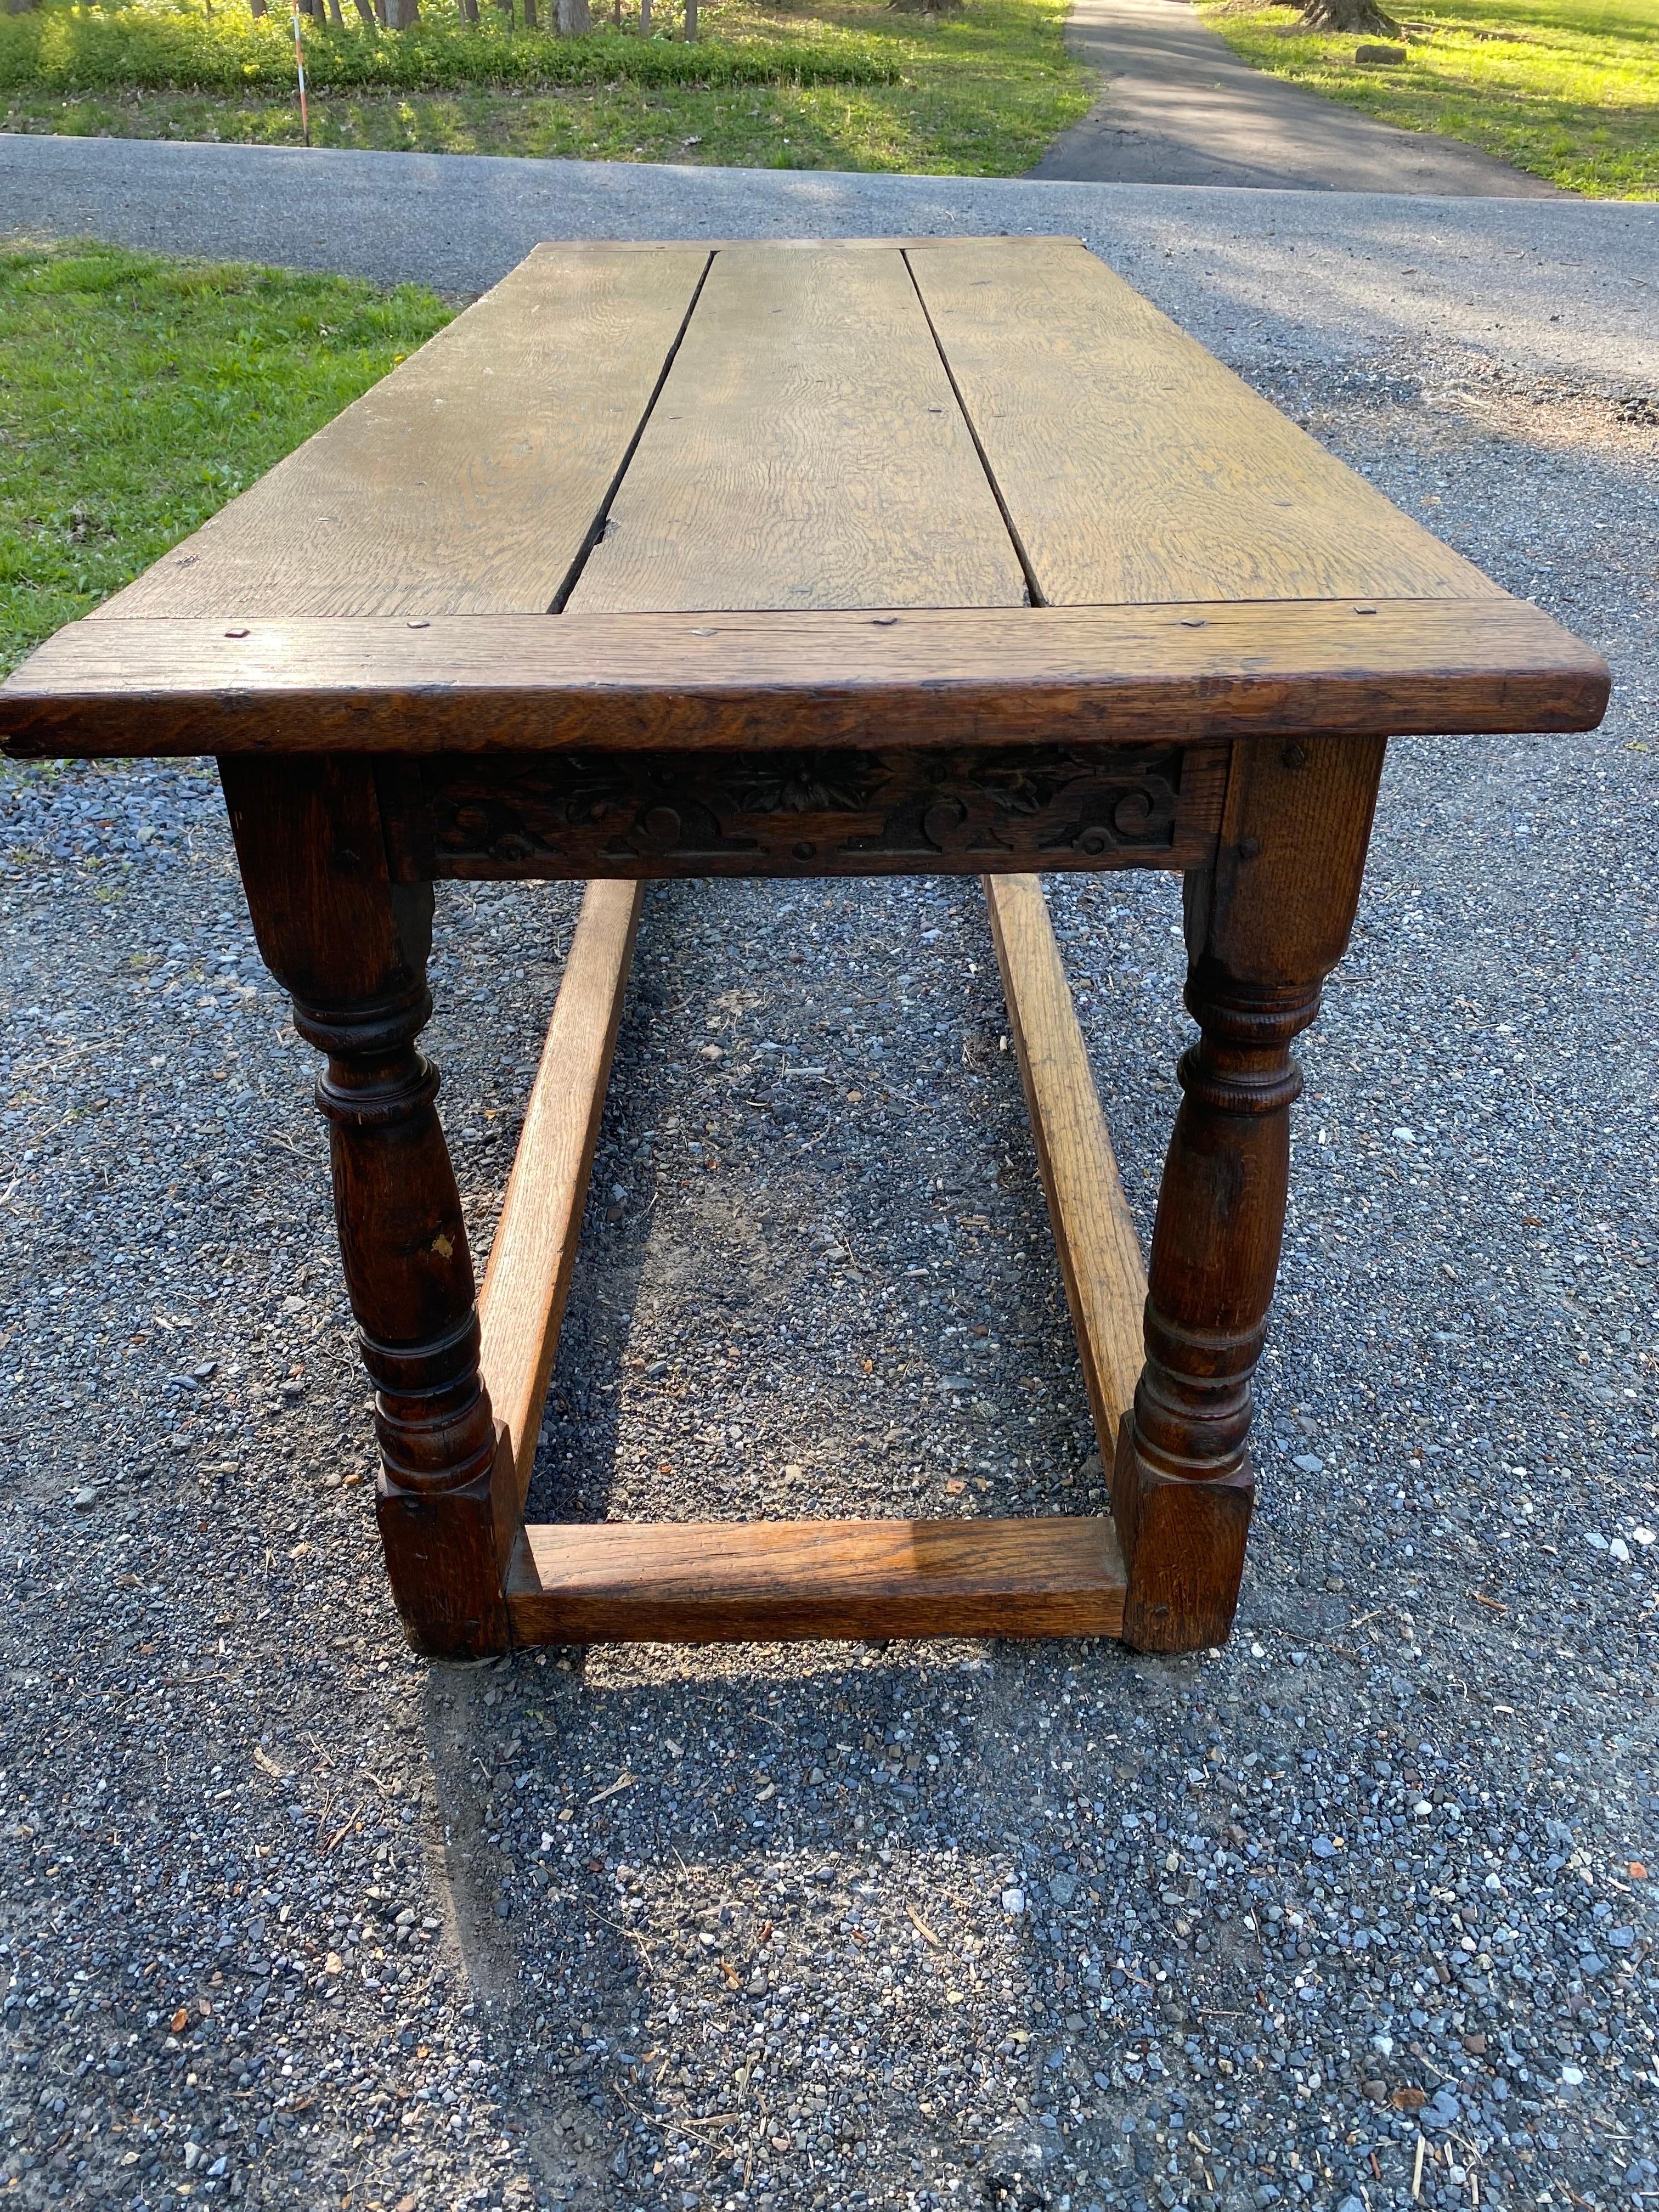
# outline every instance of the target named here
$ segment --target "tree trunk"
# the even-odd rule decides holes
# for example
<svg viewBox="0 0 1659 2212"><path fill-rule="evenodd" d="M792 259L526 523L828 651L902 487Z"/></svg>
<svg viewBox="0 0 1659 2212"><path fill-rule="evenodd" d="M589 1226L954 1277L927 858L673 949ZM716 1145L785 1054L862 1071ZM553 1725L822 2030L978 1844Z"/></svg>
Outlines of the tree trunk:
<svg viewBox="0 0 1659 2212"><path fill-rule="evenodd" d="M1401 27L1374 0L1305 0L1300 26L1308 30L1341 33L1399 37Z"/></svg>
<svg viewBox="0 0 1659 2212"><path fill-rule="evenodd" d="M251 15L255 18L264 17L267 11L267 0L249 0Z"/></svg>
<svg viewBox="0 0 1659 2212"><path fill-rule="evenodd" d="M576 36L586 34L592 28L589 0L556 0L556 26L560 36Z"/></svg>
<svg viewBox="0 0 1659 2212"><path fill-rule="evenodd" d="M418 19L418 0L386 0L386 19L388 28L400 32L412 27Z"/></svg>
<svg viewBox="0 0 1659 2212"><path fill-rule="evenodd" d="M523 24L526 30L535 31L538 27L537 0L523 0Z"/></svg>

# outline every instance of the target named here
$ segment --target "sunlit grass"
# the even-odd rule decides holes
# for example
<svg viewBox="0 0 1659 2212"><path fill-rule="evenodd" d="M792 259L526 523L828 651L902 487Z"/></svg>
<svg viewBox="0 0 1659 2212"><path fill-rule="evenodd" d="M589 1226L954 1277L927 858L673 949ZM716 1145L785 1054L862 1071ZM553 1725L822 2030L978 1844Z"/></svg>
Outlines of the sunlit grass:
<svg viewBox="0 0 1659 2212"><path fill-rule="evenodd" d="M596 7L594 33L577 40L526 33L488 3L479 27L463 22L452 0L427 0L419 27L404 34L369 29L349 9L343 27L304 26L313 143L354 147L984 174L1018 173L1089 106L1089 86L1062 40L1066 0L978 0L942 15L896 10L882 0L716 0L702 9L698 42L687 46L677 0L657 0L650 38L639 35L635 0L621 24ZM289 16L249 17L244 6L184 0L94 7L48 3L22 16L0 16L0 125L15 130L288 143L300 138Z"/></svg>
<svg viewBox="0 0 1659 2212"><path fill-rule="evenodd" d="M1356 64L1354 38L1304 34L1291 7L1224 1L1203 9L1211 25L1249 62L1396 125L1459 139L1571 191L1603 198L1659 198L1659 0L1439 0L1421 13L1383 3L1406 26L1407 59L1393 68Z"/></svg>
<svg viewBox="0 0 1659 2212"><path fill-rule="evenodd" d="M116 248L80 245L0 251L0 673L61 624L85 613L172 546L441 327L452 313L434 294L410 286L384 293L360 281L242 266L173 261Z"/></svg>

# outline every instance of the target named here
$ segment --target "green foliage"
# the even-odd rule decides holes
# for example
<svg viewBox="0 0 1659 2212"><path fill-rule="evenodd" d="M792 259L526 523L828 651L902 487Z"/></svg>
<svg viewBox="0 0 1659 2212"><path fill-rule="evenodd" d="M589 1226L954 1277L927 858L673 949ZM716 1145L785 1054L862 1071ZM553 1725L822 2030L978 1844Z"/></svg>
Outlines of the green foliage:
<svg viewBox="0 0 1659 2212"><path fill-rule="evenodd" d="M1354 38L1306 33L1286 6L1229 0L1204 10L1211 25L1249 62L1401 126L1457 138L1570 191L1613 198L1659 198L1659 0L1438 0L1423 17L1406 14L1395 0L1383 3L1404 24L1408 56L1404 64L1381 70L1356 64Z"/></svg>
<svg viewBox="0 0 1659 2212"><path fill-rule="evenodd" d="M605 27L605 0L592 0L597 31L568 40L510 29L505 11L484 0L480 26L462 23L454 0L423 0L420 25L401 34L368 30L345 0L345 27L304 23L313 143L319 146L975 174L1019 173L1090 104L1086 76L1063 44L1066 0L975 0L942 14L894 9L886 0L706 0L695 46L675 35L684 0L655 0L653 35L632 31L640 0L626 0L623 28ZM252 19L242 1L131 0L98 8L48 0L27 15L0 18L0 130L298 143L289 15Z"/></svg>
<svg viewBox="0 0 1659 2212"><path fill-rule="evenodd" d="M362 282L237 265L176 262L106 246L13 246L0 253L0 673L61 624L85 613L160 556L442 326L451 313L433 294L409 286L385 294Z"/></svg>
<svg viewBox="0 0 1659 2212"><path fill-rule="evenodd" d="M352 18L333 27L301 19L307 83L319 93L377 88L434 90L478 84L505 87L597 86L624 82L648 85L880 84L897 81L902 64L871 37L842 32L817 36L695 44L601 28L579 40L509 28L492 7L493 20L474 25L434 9L405 33L391 33ZM234 93L289 88L295 77L292 16L279 11L255 19L240 6L221 6L210 16L191 7L134 0L120 7L50 4L0 19L0 88L27 87L58 94L125 87Z"/></svg>

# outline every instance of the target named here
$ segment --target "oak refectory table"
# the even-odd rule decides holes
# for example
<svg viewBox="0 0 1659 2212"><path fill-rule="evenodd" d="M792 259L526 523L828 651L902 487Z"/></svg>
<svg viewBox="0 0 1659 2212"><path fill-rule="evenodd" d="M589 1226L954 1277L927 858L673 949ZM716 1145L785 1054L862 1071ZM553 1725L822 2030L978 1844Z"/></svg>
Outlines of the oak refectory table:
<svg viewBox="0 0 1659 2212"><path fill-rule="evenodd" d="M319 1050L342 1255L377 1406L380 1522L395 1601L416 1648L453 1656L589 1639L1106 1633L1166 1651L1218 1642L1231 1627L1251 1505L1250 1388L1276 1275L1298 1072L1290 1052L1350 933L1388 735L1587 729L1604 711L1608 676L1596 655L1413 523L1067 238L549 246L95 615L61 630L0 690L0 731L15 757L216 754L259 947ZM1112 1477L1113 1517L526 1527L522 1515L646 878L895 873L981 874L1092 1407ZM436 878L586 878L588 887L480 1294L420 1034ZM1038 883L1042 870L1179 870L1194 1021L1145 1275Z"/></svg>

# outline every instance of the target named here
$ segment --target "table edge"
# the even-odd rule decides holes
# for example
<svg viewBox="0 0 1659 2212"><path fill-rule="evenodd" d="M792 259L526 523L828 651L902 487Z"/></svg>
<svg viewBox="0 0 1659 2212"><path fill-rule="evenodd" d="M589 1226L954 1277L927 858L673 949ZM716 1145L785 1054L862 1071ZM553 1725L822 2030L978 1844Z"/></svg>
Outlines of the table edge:
<svg viewBox="0 0 1659 2212"><path fill-rule="evenodd" d="M0 688L0 747L11 757L116 757L270 750L397 752L1043 742L1202 742L1274 729L1359 734L1586 730L1604 714L1612 680L1602 658L1531 603L1504 597L942 610L350 617L263 623L255 618L87 617L49 638Z"/></svg>

